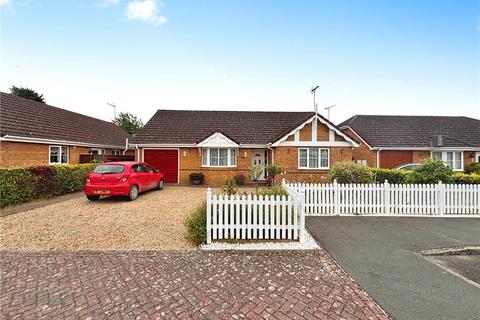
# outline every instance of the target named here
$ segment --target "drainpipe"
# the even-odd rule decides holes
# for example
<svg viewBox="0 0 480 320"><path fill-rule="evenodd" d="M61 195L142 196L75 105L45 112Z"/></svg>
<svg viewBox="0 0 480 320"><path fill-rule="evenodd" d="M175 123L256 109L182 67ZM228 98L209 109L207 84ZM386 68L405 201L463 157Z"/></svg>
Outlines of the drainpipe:
<svg viewBox="0 0 480 320"><path fill-rule="evenodd" d="M136 155L138 150L138 161L140 161L140 154L138 146L138 144L136 144L135 146L136 152L135 150Z"/></svg>
<svg viewBox="0 0 480 320"><path fill-rule="evenodd" d="M266 148L272 152L272 163L270 164L274 165L275 163L274 157L275 153L274 148L273 150L270 146L266 146L268 147Z"/></svg>
<svg viewBox="0 0 480 320"><path fill-rule="evenodd" d="M126 151L127 153L128 147L128 138L126 138L125 148L123 152L123 155L125 155Z"/></svg>
<svg viewBox="0 0 480 320"><path fill-rule="evenodd" d="M379 148L377 149L376 160L376 168L380 168L380 153L382 149L383 148Z"/></svg>

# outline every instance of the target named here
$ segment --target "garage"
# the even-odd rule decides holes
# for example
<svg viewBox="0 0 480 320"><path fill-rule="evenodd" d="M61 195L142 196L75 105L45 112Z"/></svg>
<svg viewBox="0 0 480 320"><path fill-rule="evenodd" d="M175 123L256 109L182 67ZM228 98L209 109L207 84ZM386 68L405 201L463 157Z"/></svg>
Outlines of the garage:
<svg viewBox="0 0 480 320"><path fill-rule="evenodd" d="M383 168L387 168L391 169L404 164L412 163L413 159L413 155L412 151L402 151L382 150L380 153L380 166Z"/></svg>
<svg viewBox="0 0 480 320"><path fill-rule="evenodd" d="M178 150L143 149L143 160L147 163L160 170L164 174L164 178L166 183L178 183Z"/></svg>

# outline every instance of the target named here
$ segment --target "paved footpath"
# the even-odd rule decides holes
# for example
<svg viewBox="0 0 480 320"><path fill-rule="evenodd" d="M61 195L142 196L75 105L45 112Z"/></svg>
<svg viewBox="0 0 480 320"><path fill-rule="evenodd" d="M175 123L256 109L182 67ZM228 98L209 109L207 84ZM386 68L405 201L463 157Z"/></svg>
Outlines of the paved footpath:
<svg viewBox="0 0 480 320"><path fill-rule="evenodd" d="M369 298L362 289L342 272L323 251L313 252L255 252L245 253L213 252L53 252L37 253L1 252L0 319L153 319L157 318L176 319L230 319L234 318L267 319L388 319L380 307Z"/></svg>

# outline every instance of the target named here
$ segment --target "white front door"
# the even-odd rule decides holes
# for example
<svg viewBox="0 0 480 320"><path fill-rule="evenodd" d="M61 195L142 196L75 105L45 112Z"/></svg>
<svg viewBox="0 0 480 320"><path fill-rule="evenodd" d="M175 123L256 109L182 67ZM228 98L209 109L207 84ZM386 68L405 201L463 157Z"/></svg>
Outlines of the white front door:
<svg viewBox="0 0 480 320"><path fill-rule="evenodd" d="M267 152L269 152L265 149L260 149L256 150L253 150L252 162L252 166L259 165L266 167L267 163ZM263 172L262 176L258 179L261 180L265 180L266 178L266 168Z"/></svg>

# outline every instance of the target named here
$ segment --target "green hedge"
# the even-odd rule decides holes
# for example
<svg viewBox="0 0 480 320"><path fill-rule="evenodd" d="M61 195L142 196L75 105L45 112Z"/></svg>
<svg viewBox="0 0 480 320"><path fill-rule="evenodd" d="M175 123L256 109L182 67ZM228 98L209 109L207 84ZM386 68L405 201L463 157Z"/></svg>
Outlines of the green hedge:
<svg viewBox="0 0 480 320"><path fill-rule="evenodd" d="M2 208L26 202L36 198L42 198L69 193L82 190L83 185L89 172L95 168L96 164L83 164L79 165L62 165L40 166L25 168L0 169L0 207Z"/></svg>
<svg viewBox="0 0 480 320"><path fill-rule="evenodd" d="M390 183L394 184L398 184L405 183L406 179L409 175L409 171L404 170L392 169L386 169L378 168L380 169L372 168L371 170L373 173L374 177L374 181L378 183L384 183L386 179Z"/></svg>
<svg viewBox="0 0 480 320"><path fill-rule="evenodd" d="M466 167L468 168L465 169L465 173L471 174L470 173L480 174L480 164L478 161L477 163L473 163Z"/></svg>
<svg viewBox="0 0 480 320"><path fill-rule="evenodd" d="M454 173L452 177L452 182L456 184L480 184L480 174L476 174L474 173L470 174L458 173Z"/></svg>

